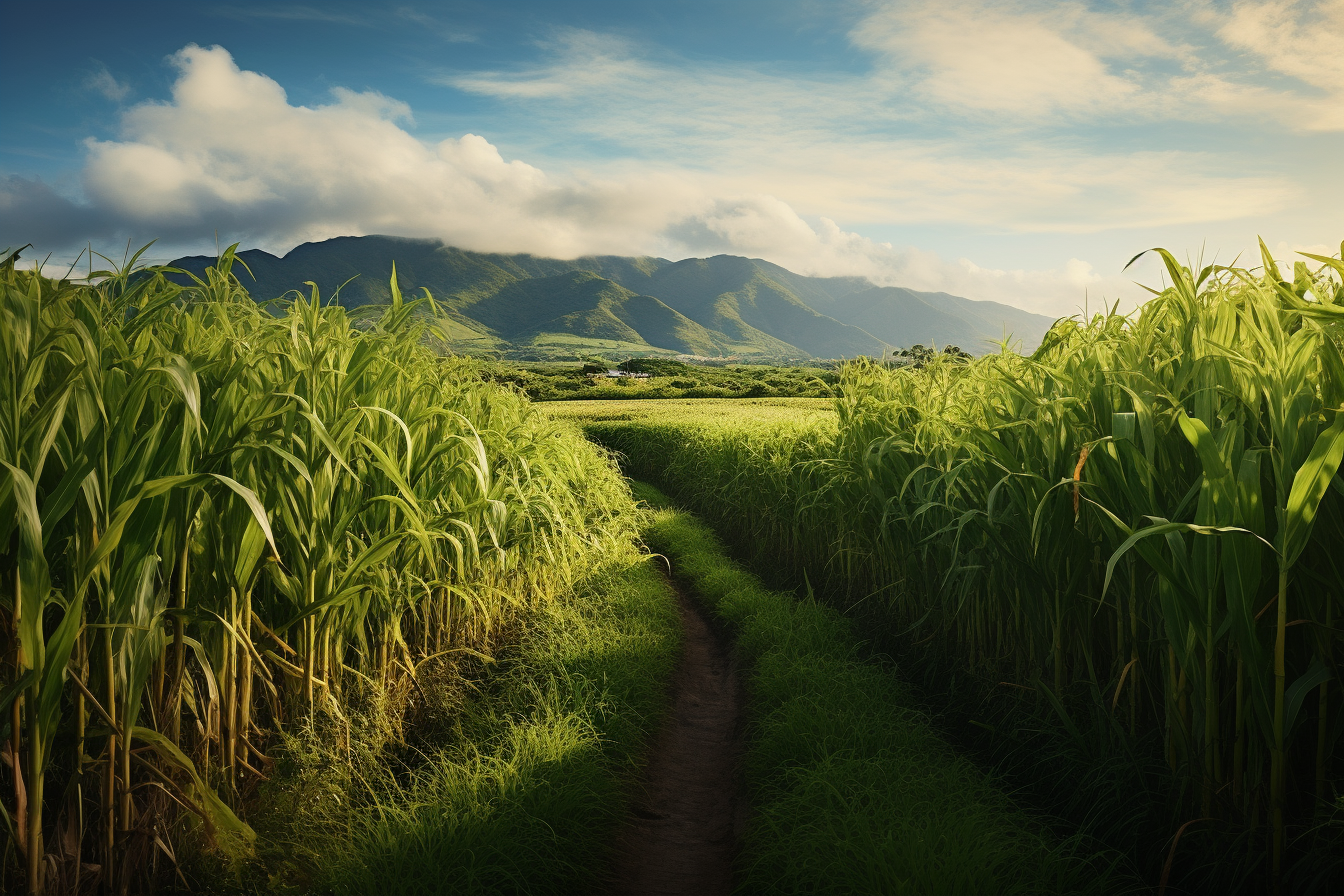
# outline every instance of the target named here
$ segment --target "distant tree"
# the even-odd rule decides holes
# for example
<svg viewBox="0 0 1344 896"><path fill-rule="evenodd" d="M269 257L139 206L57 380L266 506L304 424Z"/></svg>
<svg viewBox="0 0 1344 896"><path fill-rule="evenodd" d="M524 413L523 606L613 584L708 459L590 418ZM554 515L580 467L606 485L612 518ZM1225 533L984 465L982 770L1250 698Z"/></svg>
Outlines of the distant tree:
<svg viewBox="0 0 1344 896"><path fill-rule="evenodd" d="M973 356L969 353L962 351L959 346L951 345L945 346L941 352L921 344L916 344L906 349L897 349L893 351L893 357L897 366L909 366L917 369L922 368L941 355L947 360L957 363L965 363L971 360Z"/></svg>
<svg viewBox="0 0 1344 896"><path fill-rule="evenodd" d="M684 375L690 371L690 367L686 363L666 358L631 358L621 363L618 368L629 373L643 373L655 376L671 376Z"/></svg>

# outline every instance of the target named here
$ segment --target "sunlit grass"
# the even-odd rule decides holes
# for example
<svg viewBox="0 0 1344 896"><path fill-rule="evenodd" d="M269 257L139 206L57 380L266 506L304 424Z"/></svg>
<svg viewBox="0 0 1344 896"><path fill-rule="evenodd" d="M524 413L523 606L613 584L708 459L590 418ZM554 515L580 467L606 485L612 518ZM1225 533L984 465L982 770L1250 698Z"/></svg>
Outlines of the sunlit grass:
<svg viewBox="0 0 1344 896"><path fill-rule="evenodd" d="M350 748L349 695L365 690L391 701L385 737L398 737L397 714L419 694L418 676L466 657L492 658L502 631L558 598L605 556L628 549L635 525L626 488L602 453L510 390L481 383L471 363L436 353L432 299L402 300L393 273L390 304L348 311L313 292L261 307L240 287L230 249L204 278L184 288L132 263L76 283L0 265L0 552L3 586L6 747L15 773L4 874L22 852L29 890L71 891L80 872L94 866L109 891L150 889L154 877L174 874L160 859L180 839L211 844L240 866L258 845L244 817L283 734L316 727ZM83 822L48 841L68 797Z"/></svg>
<svg viewBox="0 0 1344 896"><path fill-rule="evenodd" d="M1344 539L1344 412L1344 261L1322 257L1283 272L1267 257L1261 270L1183 267L1164 253L1170 285L1133 316L1106 314L1060 322L1031 358L1005 352L968 361L938 356L919 369L854 363L843 370L835 430L785 418L774 428L746 414L679 415L652 407L586 418L585 432L620 455L630 475L652 479L711 520L739 552L778 582L807 586L862 617L885 637L932 646L991 687L1028 693L1065 741L1101 757L1107 750L1139 767L1135 745L1156 742L1173 783L1161 823L1167 842L1191 818L1240 845L1270 830L1269 852L1236 847L1245 864L1225 873L1242 882L1284 869L1291 836L1298 836L1295 859L1326 850L1316 823L1341 791L1337 638Z"/></svg>
<svg viewBox="0 0 1344 896"><path fill-rule="evenodd" d="M1020 811L989 778L942 743L892 671L862 660L850 623L832 608L770 590L727 558L714 534L684 513L664 509L657 514L647 536L651 547L670 556L674 571L732 630L739 655L749 669L749 742L744 765L752 814L741 864L740 889L745 892L872 893L978 893L1123 892L1129 883L1116 869L1118 857L1093 848L1056 843L1041 824Z"/></svg>

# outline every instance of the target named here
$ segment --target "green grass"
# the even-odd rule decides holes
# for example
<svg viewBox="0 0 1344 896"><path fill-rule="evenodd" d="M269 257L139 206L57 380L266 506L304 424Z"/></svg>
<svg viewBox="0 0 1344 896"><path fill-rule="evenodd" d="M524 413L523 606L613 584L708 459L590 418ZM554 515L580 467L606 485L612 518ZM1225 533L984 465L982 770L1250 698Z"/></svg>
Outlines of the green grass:
<svg viewBox="0 0 1344 896"><path fill-rule="evenodd" d="M317 729L352 754L351 698L370 687L370 724L358 733L369 751L399 735L401 711L416 705L414 671L447 651L494 654L505 631L572 594L571 587L613 552L629 551L638 524L627 488L606 456L568 425L548 419L515 390L482 382L472 361L440 356L430 346L442 325L426 299L404 301L393 280L391 304L348 311L314 293L262 308L231 275L232 249L188 289L131 263L82 283L45 278L0 260L0 317L23 324L0 327L0 564L6 575L0 622L10 639L1 659L0 740L19 756L14 797L5 797L0 890L72 891L81 867L100 867L99 888L151 892L176 874L167 857L216 848L240 868L273 845L250 828L257 795L288 744ZM16 826L31 846L18 862Z"/></svg>
<svg viewBox="0 0 1344 896"><path fill-rule="evenodd" d="M1129 883L1113 855L1055 841L1042 824L1017 808L998 786L940 739L893 672L863 658L850 622L830 607L766 589L760 581L725 557L722 545L709 529L684 512L658 510L646 536L649 546L669 556L677 578L684 579L735 635L737 650L749 669L749 738L745 766L751 811L737 889L744 893L987 893L1122 892ZM655 504L667 501L646 485L635 493Z"/></svg>
<svg viewBox="0 0 1344 896"><path fill-rule="evenodd" d="M654 366L653 375L647 378L614 378L587 375L584 368L602 367L604 371L619 366L610 360L595 360L586 365L578 363L527 364L504 362L482 362L479 366L482 376L491 380L516 386L536 401L597 399L608 400L695 398L791 397L796 398L831 398L838 379L836 371L819 368L745 364L725 365L688 364L667 359L639 359L627 362L627 367ZM599 358L621 357L626 353L599 346L590 346L591 353Z"/></svg>
<svg viewBox="0 0 1344 896"><path fill-rule="evenodd" d="M579 400L538 404L538 408L553 418L574 420L585 426L609 422L635 423L678 427L700 423L707 425L730 425L736 428L757 427L773 432L785 432L808 429L833 430L835 422L834 402L828 399L787 397L783 398L707 399L625 400Z"/></svg>
<svg viewBox="0 0 1344 896"><path fill-rule="evenodd" d="M371 769L374 779L354 783L354 807L326 815L318 827L288 832L301 840L308 871L300 875L299 890L337 893L590 893L601 888L610 848L647 741L665 711L667 681L680 650L681 625L671 590L655 566L632 551L584 582L569 599L550 602L528 621L528 631L515 648L504 653L498 672L480 682L437 751L424 744L406 772L386 755Z"/></svg>
<svg viewBox="0 0 1344 896"><path fill-rule="evenodd" d="M834 429L795 423L772 429L749 414L689 417L674 411L588 417L586 434L621 455L628 475L651 478L706 518L771 585L810 583L829 604L853 612L935 699L987 730L994 763L1016 766L1042 806L1127 853L1156 885L1177 831L1193 818L1170 869L1170 884L1190 890L1255 891L1287 876L1319 877L1336 845L1321 827L1344 791L1344 712L1338 682L1339 589L1344 523L1344 284L1344 261L1319 256L1287 272L1267 257L1259 270L1183 267L1162 252L1171 286L1131 316L1109 313L1059 322L1031 358L1005 351L966 362L941 356L919 369L853 363L841 369ZM945 681L929 681L929 668L946 670Z"/></svg>

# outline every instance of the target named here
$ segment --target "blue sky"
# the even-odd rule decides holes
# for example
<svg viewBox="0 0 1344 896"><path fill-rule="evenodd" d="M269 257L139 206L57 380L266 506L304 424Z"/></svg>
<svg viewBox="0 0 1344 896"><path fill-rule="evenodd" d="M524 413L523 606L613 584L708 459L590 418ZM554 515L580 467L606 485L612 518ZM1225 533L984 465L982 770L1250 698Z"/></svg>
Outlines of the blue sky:
<svg viewBox="0 0 1344 896"><path fill-rule="evenodd" d="M1158 281L1152 263L1121 271L1129 257L1152 245L1228 261L1263 238L1285 260L1297 250L1336 253L1344 226L1344 0L1141 3L1007 2L854 2L276 3L48 3L5 2L0 51L0 245L26 243L63 260L91 241L101 251L157 238L160 258L235 241L281 253L306 240L366 232L436 237L467 248L567 256L592 253L761 256L807 274L864 274L881 283L942 290L1062 315L1106 298L1129 306L1144 294L1130 280Z"/></svg>

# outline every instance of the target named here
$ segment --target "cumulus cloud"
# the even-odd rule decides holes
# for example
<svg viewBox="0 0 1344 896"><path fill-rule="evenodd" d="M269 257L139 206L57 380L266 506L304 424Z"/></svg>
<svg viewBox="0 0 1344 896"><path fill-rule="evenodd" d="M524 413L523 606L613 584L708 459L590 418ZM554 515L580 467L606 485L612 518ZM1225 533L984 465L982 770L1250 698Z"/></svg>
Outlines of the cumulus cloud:
<svg viewBox="0 0 1344 896"><path fill-rule="evenodd" d="M143 102L124 111L117 139L88 141L81 202L58 194L40 180L0 180L0 241L58 248L94 239L161 239L172 246L236 240L281 252L302 241L371 233L432 237L469 249L572 257L585 254L753 255L807 274L867 276L880 284L946 291L1052 312L1071 313L1087 291L1115 296L1132 289L1124 279L1103 277L1078 258L1051 270L1001 270L867 239L835 222L942 223L1060 232L1161 225L1267 213L1295 201L1293 183L1281 177L1223 170L1208 153L1147 151L1090 155L1044 139L977 153L955 141L885 138L845 123L871 100L837 82L809 82L710 68L693 76L636 56L627 43L580 32L566 32L556 64L537 72L458 79L457 87L531 103L541 97L558 118L629 135L663 153L660 161L616 161L588 173L506 157L492 141L473 133L429 143L415 136L411 108L382 94L335 89L327 105L295 106L274 79L239 68L225 49L188 46L171 58L179 73L168 101ZM1137 31L1125 39L1155 55L1171 49ZM593 114L577 117L566 103L582 103ZM690 158L714 158L714 171L690 163Z"/></svg>
<svg viewBox="0 0 1344 896"><path fill-rule="evenodd" d="M120 140L89 141L83 187L93 207L143 233L157 232L181 240L208 236L217 230L237 238L278 242L323 238L338 234L383 232L436 237L471 248L573 256L597 250L638 252L662 223L691 213L704 198L675 177L648 177L635 181L556 181L524 161L505 160L495 146L474 133L428 146L405 129L412 116L406 105L375 93L335 90L332 103L318 107L291 106L281 85L260 74L240 70L225 49L189 46L172 59L180 71L170 101L138 104L123 116Z"/></svg>

